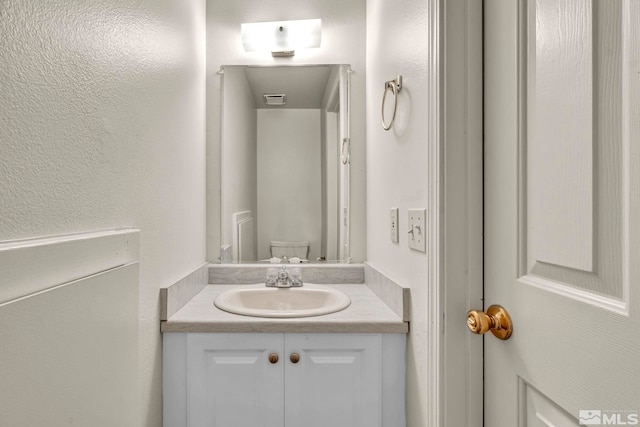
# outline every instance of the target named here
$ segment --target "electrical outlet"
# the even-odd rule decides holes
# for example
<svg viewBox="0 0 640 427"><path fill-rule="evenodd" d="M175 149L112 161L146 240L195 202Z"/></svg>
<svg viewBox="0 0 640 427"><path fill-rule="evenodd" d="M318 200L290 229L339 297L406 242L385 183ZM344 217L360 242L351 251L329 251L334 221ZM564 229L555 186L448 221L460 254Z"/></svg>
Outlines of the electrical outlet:
<svg viewBox="0 0 640 427"><path fill-rule="evenodd" d="M398 224L398 208L391 208L390 213L390 225L391 239L392 243L398 243L399 241Z"/></svg>
<svg viewBox="0 0 640 427"><path fill-rule="evenodd" d="M408 209L408 248L426 253L426 209Z"/></svg>

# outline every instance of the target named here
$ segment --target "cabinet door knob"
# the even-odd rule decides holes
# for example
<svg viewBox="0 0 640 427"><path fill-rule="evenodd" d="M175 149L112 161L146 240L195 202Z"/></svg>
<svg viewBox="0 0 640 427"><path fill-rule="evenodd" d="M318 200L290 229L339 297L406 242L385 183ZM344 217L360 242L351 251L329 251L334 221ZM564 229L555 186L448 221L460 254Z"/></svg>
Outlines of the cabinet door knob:
<svg viewBox="0 0 640 427"><path fill-rule="evenodd" d="M272 364L276 364L278 362L279 358L278 354L274 353L270 353L268 358L270 363Z"/></svg>
<svg viewBox="0 0 640 427"><path fill-rule="evenodd" d="M295 364L297 364L300 360L300 355L297 353L292 353L290 356L290 361Z"/></svg>

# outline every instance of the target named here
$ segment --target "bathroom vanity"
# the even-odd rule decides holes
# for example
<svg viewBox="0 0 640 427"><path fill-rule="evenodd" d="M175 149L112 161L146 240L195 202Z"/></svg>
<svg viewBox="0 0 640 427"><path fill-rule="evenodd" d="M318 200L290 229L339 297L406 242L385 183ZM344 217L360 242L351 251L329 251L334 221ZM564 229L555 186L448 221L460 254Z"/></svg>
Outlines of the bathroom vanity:
<svg viewBox="0 0 640 427"><path fill-rule="evenodd" d="M363 427L368 426L397 427L405 425L405 344L408 322L393 310L364 283L323 285L348 295L351 303L345 310L321 316L290 318L264 318L239 315L220 310L213 304L217 296L243 284L209 284L162 323L163 341L163 399L165 427L234 426L302 426Z"/></svg>

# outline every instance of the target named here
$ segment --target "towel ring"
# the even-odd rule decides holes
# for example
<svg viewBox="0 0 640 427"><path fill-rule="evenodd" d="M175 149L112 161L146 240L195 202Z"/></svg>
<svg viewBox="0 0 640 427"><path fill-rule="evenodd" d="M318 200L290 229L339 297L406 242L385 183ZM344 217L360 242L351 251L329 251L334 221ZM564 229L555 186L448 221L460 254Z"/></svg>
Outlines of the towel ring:
<svg viewBox="0 0 640 427"><path fill-rule="evenodd" d="M343 165L350 163L350 142L349 138L343 138L341 149L341 161ZM345 149L346 147L346 151L345 153Z"/></svg>
<svg viewBox="0 0 640 427"><path fill-rule="evenodd" d="M398 94L402 87L402 76L398 75L396 79L389 81L385 82L384 95L383 93L381 113L382 123L384 130L390 130L393 125L396 116L397 106L397 102ZM386 124L384 115L384 111L387 94L389 91L393 94L394 102L393 112L390 123Z"/></svg>

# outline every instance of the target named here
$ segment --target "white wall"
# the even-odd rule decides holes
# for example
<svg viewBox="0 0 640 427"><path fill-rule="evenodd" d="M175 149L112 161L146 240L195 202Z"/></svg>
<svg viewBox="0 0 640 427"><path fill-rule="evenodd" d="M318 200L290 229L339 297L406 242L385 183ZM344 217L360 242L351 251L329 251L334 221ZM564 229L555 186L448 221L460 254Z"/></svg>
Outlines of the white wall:
<svg viewBox="0 0 640 427"><path fill-rule="evenodd" d="M428 425L427 407L429 382L437 380L429 377L427 367L429 357L435 357L428 352L429 313L428 260L426 254L408 249L407 208L427 208L430 191L427 166L429 145L438 142L429 140L428 116L429 98L437 95L429 91L428 34L430 22L427 13L427 1L407 0L399 8L397 3L383 0L367 0L367 244L367 258L371 265L401 284L411 287L411 330L408 341L407 358L407 419L409 427L422 427ZM380 103L384 82L395 78L399 74L403 75L404 85L399 96L396 123L389 132L383 130L380 121ZM400 208L399 229L399 244L392 243L389 234L389 219L392 206Z"/></svg>
<svg viewBox="0 0 640 427"><path fill-rule="evenodd" d="M321 154L322 158L321 165L322 187L321 194L323 199L322 204L322 234L321 253L328 260L338 260L339 232L340 214L338 204L338 171L340 159L339 151L341 147L338 128L338 113L321 110Z"/></svg>
<svg viewBox="0 0 640 427"><path fill-rule="evenodd" d="M161 426L161 338L159 330L159 288L175 282L200 265L205 260L205 116L205 0L156 0L93 2L70 0L45 2L2 2L0 9L0 82L0 240L119 227L133 227L141 229L140 296L139 318L140 426ZM103 383L101 387L118 388L118 384Z"/></svg>
<svg viewBox="0 0 640 427"><path fill-rule="evenodd" d="M223 137L225 142L222 154L221 171L225 189L230 189L222 194L222 222L223 244L232 244L233 223L232 214L250 209L255 217L257 210L257 119L255 101L245 74L244 69L236 67L227 67L224 72L224 89L223 94L225 107L222 126Z"/></svg>
<svg viewBox="0 0 640 427"><path fill-rule="evenodd" d="M314 109L258 109L258 218L257 222L258 234L258 259L270 259L269 241L310 241L309 259L315 259L320 255L321 229L320 110Z"/></svg>
<svg viewBox="0 0 640 427"><path fill-rule="evenodd" d="M220 187L219 167L220 161L220 80L216 73L221 65L243 65L351 64L353 71L352 77L351 143L352 150L351 184L352 192L351 254L357 260L363 260L365 256L365 56L366 30L366 0L326 0L310 2L300 2L296 0L207 0L207 205L207 257L212 262L218 262L220 243L220 199L219 195ZM269 53L248 53L244 51L240 36L240 23L247 22L302 19L321 18L323 22L322 46L318 49L299 50L293 58L272 58Z"/></svg>

